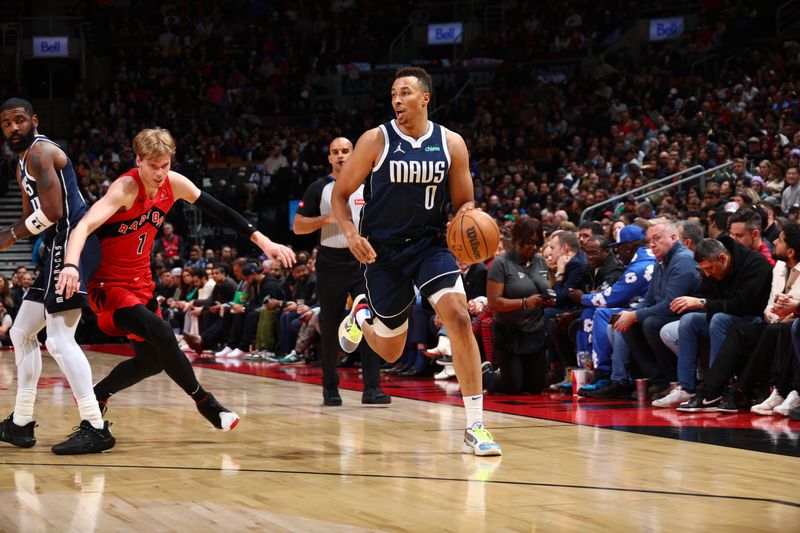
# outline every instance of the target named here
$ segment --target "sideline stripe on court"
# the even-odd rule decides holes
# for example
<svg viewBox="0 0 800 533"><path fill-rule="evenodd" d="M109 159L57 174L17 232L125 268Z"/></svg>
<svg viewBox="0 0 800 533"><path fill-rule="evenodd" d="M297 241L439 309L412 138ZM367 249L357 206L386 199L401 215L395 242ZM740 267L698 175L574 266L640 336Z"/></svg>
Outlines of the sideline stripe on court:
<svg viewBox="0 0 800 533"><path fill-rule="evenodd" d="M698 498L721 499L755 502L772 503L789 507L800 508L800 503L777 499L698 493L614 487L517 481L489 480L475 480L463 478L431 477L407 475L394 475L354 473L302 471L268 469L236 468L235 472L252 473L301 475L343 477L354 477L378 479L400 479L430 481L441 481L511 485L534 487L608 491L673 496L681 496ZM230 470L220 468L142 465L86 464L9 462L3 462L2 465L16 466L82 467L101 468L167 470L225 472Z"/></svg>

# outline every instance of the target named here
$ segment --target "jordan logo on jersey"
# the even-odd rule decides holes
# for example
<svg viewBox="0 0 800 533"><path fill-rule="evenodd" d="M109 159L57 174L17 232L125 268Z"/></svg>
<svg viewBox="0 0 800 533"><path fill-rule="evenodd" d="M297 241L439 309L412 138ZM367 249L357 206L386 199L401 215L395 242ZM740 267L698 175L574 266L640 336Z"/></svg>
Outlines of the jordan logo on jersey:
<svg viewBox="0 0 800 533"><path fill-rule="evenodd" d="M400 153L406 154L405 153L402 149L401 142L398 142L397 148L394 150L393 154Z"/></svg>

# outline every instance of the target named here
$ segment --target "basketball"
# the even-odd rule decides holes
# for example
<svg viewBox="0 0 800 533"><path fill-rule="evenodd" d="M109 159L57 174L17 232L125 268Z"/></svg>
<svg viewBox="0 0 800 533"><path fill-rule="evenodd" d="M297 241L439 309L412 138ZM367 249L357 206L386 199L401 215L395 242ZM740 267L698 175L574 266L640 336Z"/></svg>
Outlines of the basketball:
<svg viewBox="0 0 800 533"><path fill-rule="evenodd" d="M500 233L496 222L490 215L478 209L471 209L457 213L448 227L447 232L447 244L456 259L470 264L484 261L494 256L500 240Z"/></svg>

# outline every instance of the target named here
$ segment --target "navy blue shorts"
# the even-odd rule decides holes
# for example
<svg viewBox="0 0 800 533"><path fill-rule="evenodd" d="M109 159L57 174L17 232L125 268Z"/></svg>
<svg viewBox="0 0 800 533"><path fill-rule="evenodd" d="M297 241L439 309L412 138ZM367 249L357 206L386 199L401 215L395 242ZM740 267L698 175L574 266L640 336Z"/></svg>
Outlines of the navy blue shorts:
<svg viewBox="0 0 800 533"><path fill-rule="evenodd" d="M429 298L439 290L454 287L461 274L455 259L447 247L443 236L432 235L401 243L387 243L383 241L369 241L376 253L376 262L365 266L366 293L372 313L389 329L396 329L405 323L416 300L415 285L425 298Z"/></svg>
<svg viewBox="0 0 800 533"><path fill-rule="evenodd" d="M44 304L46 311L51 314L77 308L88 307L87 288L87 282L97 269L101 258L101 248L97 237L93 234L87 239L80 258L80 287L71 298L66 299L61 295L55 293L55 288L58 277L63 265L66 248L67 232L63 231L55 234L53 238L45 240L46 253L42 269L24 299Z"/></svg>

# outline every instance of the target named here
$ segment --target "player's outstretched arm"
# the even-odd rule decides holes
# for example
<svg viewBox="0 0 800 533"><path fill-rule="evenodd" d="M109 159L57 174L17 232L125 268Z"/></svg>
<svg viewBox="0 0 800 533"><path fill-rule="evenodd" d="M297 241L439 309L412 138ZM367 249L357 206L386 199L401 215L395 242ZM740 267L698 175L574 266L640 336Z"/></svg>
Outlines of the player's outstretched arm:
<svg viewBox="0 0 800 533"><path fill-rule="evenodd" d="M80 274L77 268L87 238L99 227L122 208L129 208L135 199L139 187L131 177L123 177L116 180L109 188L106 194L91 207L78 224L70 233L63 266L56 284L56 292L70 298L80 286Z"/></svg>
<svg viewBox="0 0 800 533"><path fill-rule="evenodd" d="M450 130L446 130L446 137L451 159L448 179L451 201L455 212L474 208L474 191L472 179L469 167L469 157L466 145L462 137L458 134Z"/></svg>
<svg viewBox="0 0 800 533"><path fill-rule="evenodd" d="M286 246L273 242L269 238L259 231L240 214L217 200L212 196L196 187L189 179L178 173L170 171L170 181L173 191L176 200L181 199L193 204L229 228L248 238L273 260L277 260L285 266L292 266L295 261L295 253Z"/></svg>
<svg viewBox="0 0 800 533"><path fill-rule="evenodd" d="M347 240L348 246L355 257L362 263L371 263L375 261L376 253L365 237L360 236L353 222L348 201L350 197L364 181L369 174L384 150L384 138L380 128L374 128L364 133L357 142L352 154L343 167L335 183L332 193L331 200L334 216Z"/></svg>
<svg viewBox="0 0 800 533"><path fill-rule="evenodd" d="M35 178L38 198L31 202L28 191L23 187L17 168L17 179L23 194L23 215L9 227L4 230L0 231L0 251L8 248L17 240L39 234L63 217L63 198L59 178L55 168L63 168L66 164L66 156L59 150L48 143L38 143L31 148L27 161L27 169L31 176Z"/></svg>

